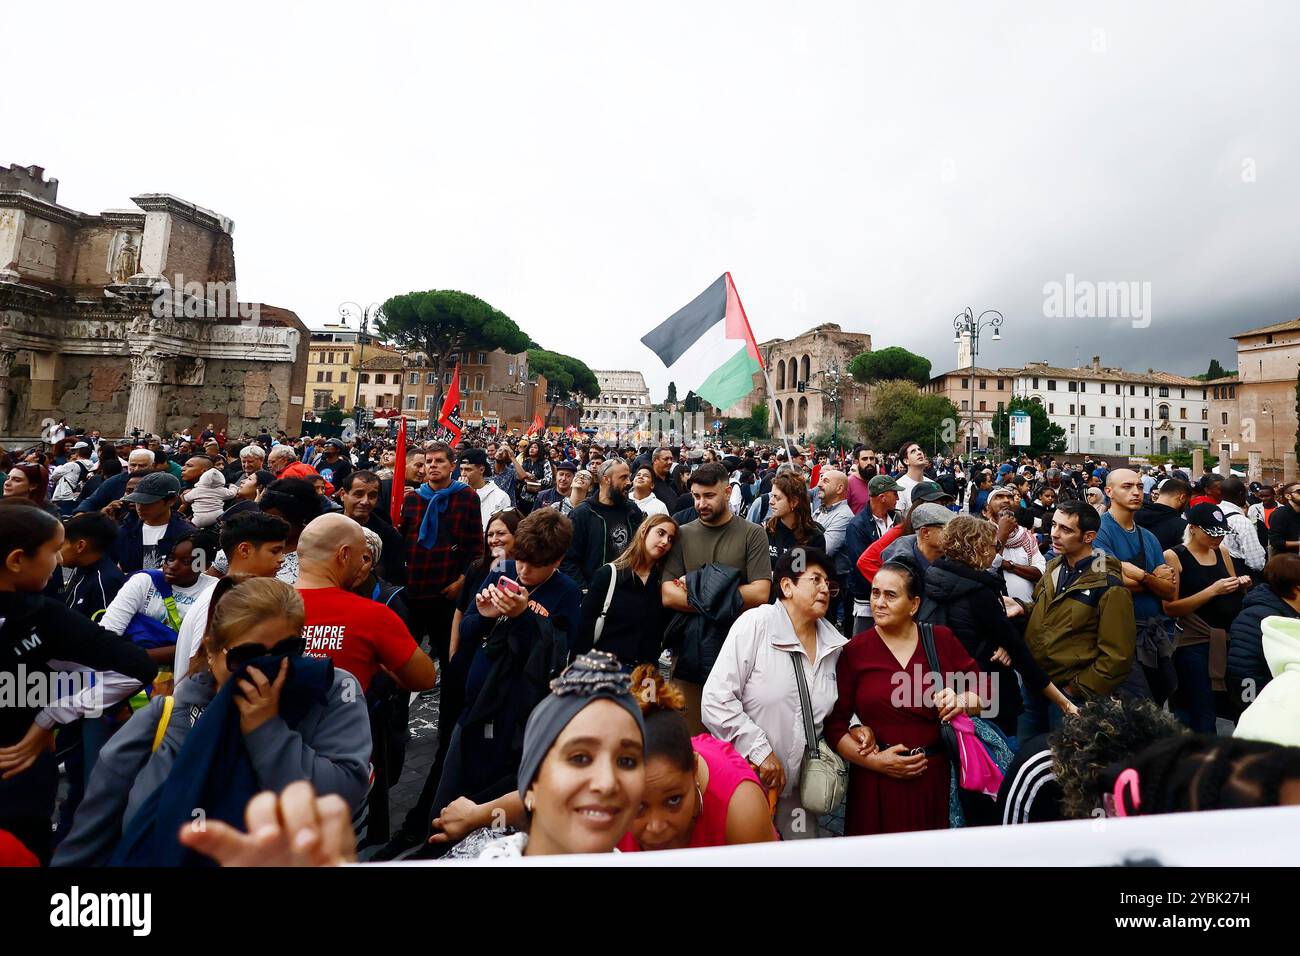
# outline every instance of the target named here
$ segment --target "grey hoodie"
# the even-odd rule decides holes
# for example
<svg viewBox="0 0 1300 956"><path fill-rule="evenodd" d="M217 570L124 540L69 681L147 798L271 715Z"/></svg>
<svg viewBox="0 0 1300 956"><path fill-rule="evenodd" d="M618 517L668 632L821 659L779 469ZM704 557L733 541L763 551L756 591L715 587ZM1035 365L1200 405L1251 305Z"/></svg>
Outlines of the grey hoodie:
<svg viewBox="0 0 1300 956"><path fill-rule="evenodd" d="M165 735L156 752L150 753L165 699L157 695L119 730L102 749L67 838L55 850L54 866L93 866L106 864L131 819L150 794L164 782L188 734L217 692L211 675L205 673L188 677L176 687L173 709ZM364 695L353 675L336 667L327 705L311 709L293 730L277 716L244 737L259 785L276 793L297 780L310 780L318 794L337 793L349 802L354 814L364 801L368 788L371 730Z"/></svg>

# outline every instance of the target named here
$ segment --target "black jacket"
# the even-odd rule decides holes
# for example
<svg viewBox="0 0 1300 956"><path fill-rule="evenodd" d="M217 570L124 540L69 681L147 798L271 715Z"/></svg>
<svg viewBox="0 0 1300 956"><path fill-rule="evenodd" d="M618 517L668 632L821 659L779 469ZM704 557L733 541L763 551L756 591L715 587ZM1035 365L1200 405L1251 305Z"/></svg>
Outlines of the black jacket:
<svg viewBox="0 0 1300 956"><path fill-rule="evenodd" d="M1134 516L1135 523L1153 533L1163 549L1168 550L1182 544L1187 523L1180 513L1169 506L1157 503L1144 503Z"/></svg>
<svg viewBox="0 0 1300 956"><path fill-rule="evenodd" d="M560 570L571 577L584 591L588 589L597 571L602 565L614 560L618 555L608 553L608 525L603 512L607 509L593 498L582 503L570 513L569 517L573 524L573 536L567 553L560 566ZM635 503L628 499L624 505L630 541L645 515Z"/></svg>
<svg viewBox="0 0 1300 956"><path fill-rule="evenodd" d="M394 585L404 585L406 580L405 545L401 535L390 522L379 516L378 508L368 516L364 527L376 533L381 538L382 546L379 569L384 580Z"/></svg>
<svg viewBox="0 0 1300 956"><path fill-rule="evenodd" d="M1000 668L990 660L993 653L1000 646L1011 656L1014 669L1020 673L1031 690L1040 691L1049 683L1049 678L1032 656L1019 632L1008 619L1001 600L1006 587L1001 576L988 571L983 571L941 556L925 572L923 607L917 618L948 626L982 669L993 671ZM1016 687L1012 677L1011 688Z"/></svg>
<svg viewBox="0 0 1300 956"><path fill-rule="evenodd" d="M582 604L580 620L571 650L574 656L585 653L594 647L615 655L626 670L638 664L657 661L668 618L662 603L661 576L658 569L651 572L644 584L631 569L619 570L599 641L594 643L595 628L609 591L611 564L598 569Z"/></svg>
<svg viewBox="0 0 1300 956"><path fill-rule="evenodd" d="M687 599L697 613L676 612L666 629L664 643L679 655L675 675L680 680L700 684L706 682L731 626L743 610L743 601L740 594L741 569L713 563L709 563L686 575Z"/></svg>
<svg viewBox="0 0 1300 956"><path fill-rule="evenodd" d="M861 574L856 565L859 558L879 537L874 515L869 505L857 514L847 527L841 550L853 563L848 575L848 588L854 599L866 601L870 598L871 584ZM889 512L891 522L897 521L897 512Z"/></svg>
<svg viewBox="0 0 1300 956"><path fill-rule="evenodd" d="M1280 598L1267 584L1260 584L1248 591L1243 601L1241 609L1230 627L1226 666L1228 693L1235 693L1246 679L1254 681L1253 696L1257 695L1273 677L1263 654L1261 628L1263 619L1272 615L1297 619L1300 615Z"/></svg>

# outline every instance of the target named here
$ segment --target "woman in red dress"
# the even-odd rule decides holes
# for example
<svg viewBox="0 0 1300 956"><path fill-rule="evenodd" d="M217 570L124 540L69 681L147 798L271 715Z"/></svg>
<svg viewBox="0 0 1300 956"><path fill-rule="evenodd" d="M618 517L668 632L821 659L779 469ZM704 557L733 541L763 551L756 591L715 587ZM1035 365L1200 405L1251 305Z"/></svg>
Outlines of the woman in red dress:
<svg viewBox="0 0 1300 956"><path fill-rule="evenodd" d="M826 720L825 738L850 764L845 826L846 836L948 828L950 763L940 736L940 724L961 712L977 714L983 706L976 692L957 693L949 686L940 689L924 680L929 670L915 617L920 605L921 590L915 571L907 564L889 561L879 569L872 584L871 603L875 626L854 637L844 649L837 668L838 701ZM979 668L949 628L936 624L933 634L940 667L950 685L954 672L967 673L966 686L974 686ZM849 735L849 720L854 713L871 732L858 740Z"/></svg>

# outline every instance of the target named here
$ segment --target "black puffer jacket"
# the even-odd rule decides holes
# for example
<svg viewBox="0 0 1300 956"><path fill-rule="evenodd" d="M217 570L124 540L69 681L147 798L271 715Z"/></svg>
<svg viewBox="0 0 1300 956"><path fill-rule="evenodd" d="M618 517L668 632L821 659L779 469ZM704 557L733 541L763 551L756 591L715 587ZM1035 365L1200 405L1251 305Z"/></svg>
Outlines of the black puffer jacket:
<svg viewBox="0 0 1300 956"><path fill-rule="evenodd" d="M1266 584L1260 584L1248 591L1244 599L1241 610L1233 621L1230 630L1226 664L1228 691L1233 694L1248 679L1254 682L1253 695L1257 696L1272 677L1262 650L1261 624L1264 617L1277 616L1296 618L1300 616Z"/></svg>
<svg viewBox="0 0 1300 956"><path fill-rule="evenodd" d="M1012 659L1014 669L1019 672L1032 690L1041 691L1050 680L1034 659L1017 628L1012 624L1001 601L1006 586L1000 576L941 556L925 571L924 598L918 620L928 620L948 626L983 669L997 670L1000 666L992 663L991 656L998 647L1004 648Z"/></svg>
<svg viewBox="0 0 1300 956"><path fill-rule="evenodd" d="M568 551L559 569L574 580L585 593L596 573L602 566L612 561L620 555L609 553L607 515L618 513L616 509L600 504L597 498L593 497L574 508L569 517L573 524L573 534ZM646 514L633 502L629 499L624 503L622 515L627 526L629 543Z"/></svg>
<svg viewBox="0 0 1300 956"><path fill-rule="evenodd" d="M686 575L687 599L697 613L676 612L666 629L664 644L680 655L674 676L681 680L701 685L706 681L732 625L744 609L740 593L741 573L737 568L714 563L710 563Z"/></svg>

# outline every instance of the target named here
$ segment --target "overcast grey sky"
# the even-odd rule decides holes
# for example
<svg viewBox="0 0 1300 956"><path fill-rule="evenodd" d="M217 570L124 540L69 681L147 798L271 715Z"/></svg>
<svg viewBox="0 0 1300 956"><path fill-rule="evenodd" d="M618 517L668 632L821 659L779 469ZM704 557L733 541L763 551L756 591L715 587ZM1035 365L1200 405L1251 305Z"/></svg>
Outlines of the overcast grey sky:
<svg viewBox="0 0 1300 956"><path fill-rule="evenodd" d="M84 211L127 206L130 194L167 191L234 218L240 297L292 308L311 326L333 320L341 300L369 302L414 289L456 288L477 293L512 317L540 343L601 368L641 368L659 399L668 377L638 338L730 269L759 339L793 335L826 321L926 354L939 372L955 365L951 318L967 305L1006 314L1003 342L983 342L981 365L1087 361L1199 373L1213 356L1235 367L1230 333L1298 316L1300 3L740 3L261 3L49 3L7 7L0 163L40 164L61 180L59 202ZM1150 321L1044 318L1044 284L1075 281L1151 283Z"/></svg>

